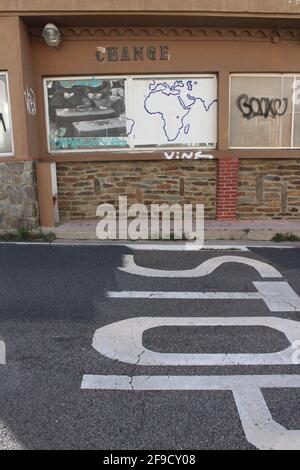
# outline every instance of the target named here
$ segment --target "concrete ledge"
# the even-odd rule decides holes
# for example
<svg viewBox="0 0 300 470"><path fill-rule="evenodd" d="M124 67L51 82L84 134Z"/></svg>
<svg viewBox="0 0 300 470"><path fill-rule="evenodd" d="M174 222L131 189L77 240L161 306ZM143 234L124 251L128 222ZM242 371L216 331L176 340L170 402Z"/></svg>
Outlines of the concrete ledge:
<svg viewBox="0 0 300 470"><path fill-rule="evenodd" d="M205 240L221 240L230 241L234 240L249 241L270 241L278 233L290 233L300 238L300 220L274 220L240 221L235 221L229 222L209 220L205 222ZM72 221L63 223L57 227L49 228L44 228L45 231L51 231L56 234L58 239L81 240L97 240L96 233L97 220L88 221Z"/></svg>

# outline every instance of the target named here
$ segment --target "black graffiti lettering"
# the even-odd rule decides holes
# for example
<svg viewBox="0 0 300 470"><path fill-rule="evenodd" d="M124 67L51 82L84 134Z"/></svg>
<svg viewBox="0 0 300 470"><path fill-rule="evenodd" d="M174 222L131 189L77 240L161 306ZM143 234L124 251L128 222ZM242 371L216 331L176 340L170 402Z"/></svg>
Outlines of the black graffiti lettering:
<svg viewBox="0 0 300 470"><path fill-rule="evenodd" d="M260 101L258 100L259 105L257 105L261 107L257 109L261 109L262 117L263 115L266 119L268 117L270 108L270 102L269 98L264 97L260 99Z"/></svg>
<svg viewBox="0 0 300 470"><path fill-rule="evenodd" d="M274 99L273 106L272 105L273 111L274 112L276 113L279 114L279 111L281 107L281 100L279 99Z"/></svg>
<svg viewBox="0 0 300 470"><path fill-rule="evenodd" d="M284 115L287 111L288 107L288 99L286 98L281 99L283 100L278 99L274 100L273 108L276 114L277 113L279 117L280 116ZM282 111L280 112L281 109L283 102L284 104ZM278 103L278 106L276 106L276 103Z"/></svg>
<svg viewBox="0 0 300 470"><path fill-rule="evenodd" d="M6 134L7 130L3 115L4 114L0 113L0 122L2 123L4 131L5 131Z"/></svg>
<svg viewBox="0 0 300 470"><path fill-rule="evenodd" d="M241 112L243 116L248 119L251 119L255 117L261 116L266 118L271 117L275 118L278 116L283 116L287 111L289 102L287 98L279 99L281 98L273 98L263 97L259 98L255 97L250 97L245 94L241 94L237 99L236 103L238 108Z"/></svg>
<svg viewBox="0 0 300 470"><path fill-rule="evenodd" d="M251 107L248 102L248 95L242 94L244 95L240 95L237 100L237 106L239 110L240 110L244 117L250 119L251 115L252 115L252 111Z"/></svg>
<svg viewBox="0 0 300 470"><path fill-rule="evenodd" d="M259 100L256 98L250 98L250 107L252 111L253 114L258 115L261 113L262 114L261 104Z"/></svg>

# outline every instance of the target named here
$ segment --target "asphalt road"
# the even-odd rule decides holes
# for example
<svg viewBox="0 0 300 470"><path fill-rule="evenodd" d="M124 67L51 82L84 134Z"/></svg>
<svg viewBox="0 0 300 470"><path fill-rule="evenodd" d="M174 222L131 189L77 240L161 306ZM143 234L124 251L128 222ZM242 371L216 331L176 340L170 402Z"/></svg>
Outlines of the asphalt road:
<svg viewBox="0 0 300 470"><path fill-rule="evenodd" d="M292 305L300 291L300 247L288 249L251 248L249 252L229 251L176 252L152 251L136 251L120 246L1 245L0 253L0 338L6 347L6 364L0 364L0 449L135 449L158 450L211 449L254 449L259 447L281 445L260 409L254 419L258 435L247 434L247 409L237 406L237 400L232 390L212 386L210 390L186 386L188 377L197 380L202 377L228 377L280 377L286 375L300 378L300 365L286 359L279 359L278 364L254 363L257 355L273 355L289 347L291 343L284 332L266 325L255 325L256 318L292 320L290 331L296 331L296 323L300 323L300 309ZM148 350L159 353L156 365L145 364L147 354L128 364L128 359L114 359L97 351L92 345L95 331L113 323L138 317L191 318L236 318L236 325L177 325L163 325L147 329L143 334L143 346ZM145 268L177 271L193 269L208 259L224 256L236 256L261 261L278 270L283 275L281 279L262 278L258 271L245 264L228 262L221 265L210 274L196 277L153 277L131 274L117 269L124 265L124 255L134 255L134 263ZM287 282L295 294L286 311L272 311L266 302L259 298L201 298L155 298L154 292L215 293L258 293L253 282L272 282ZM300 430L300 386L262 387L262 394L273 421L285 430ZM129 388L93 389L81 387L85 375L112 376L114 385L120 376L129 378ZM225 363L197 364L180 364L164 365L159 359L167 356L172 357L225 355ZM172 385L161 390L149 385L135 386L135 376L146 376L150 385L152 377L174 377L179 384L178 389ZM113 292L152 292L148 298L115 298ZM225 364L232 353L248 358L248 363ZM286 447L300 445L300 435L286 436ZM116 343L127 341L122 326L120 336L116 336ZM108 350L105 334L100 347ZM254 325L245 324L245 318L254 318ZM127 343L134 343L134 327Z"/></svg>

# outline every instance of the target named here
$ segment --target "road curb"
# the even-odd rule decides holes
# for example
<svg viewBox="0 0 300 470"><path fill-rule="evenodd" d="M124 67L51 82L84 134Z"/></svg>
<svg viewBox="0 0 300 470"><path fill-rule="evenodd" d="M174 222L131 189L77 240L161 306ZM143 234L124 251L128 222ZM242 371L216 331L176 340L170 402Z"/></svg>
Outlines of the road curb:
<svg viewBox="0 0 300 470"><path fill-rule="evenodd" d="M272 229L261 230L249 229L243 229L239 230L233 229L209 229L205 231L205 240L208 241L257 241L271 241L274 236L281 231ZM54 228L50 231L56 234L57 239L80 240L97 240L96 233L90 230L61 230L58 228ZM281 233L292 233L300 238L300 230L294 230L290 229ZM122 242L128 242L129 240L125 239L118 241Z"/></svg>

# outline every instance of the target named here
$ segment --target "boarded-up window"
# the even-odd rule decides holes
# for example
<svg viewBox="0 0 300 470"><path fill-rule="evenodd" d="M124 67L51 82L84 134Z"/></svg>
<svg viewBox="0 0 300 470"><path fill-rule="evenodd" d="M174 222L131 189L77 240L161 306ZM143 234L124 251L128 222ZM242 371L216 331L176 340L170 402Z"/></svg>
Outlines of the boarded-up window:
<svg viewBox="0 0 300 470"><path fill-rule="evenodd" d="M44 85L49 153L64 152L93 152L97 150L132 150L146 148L179 148L183 147L203 149L214 149L217 145L217 75L200 74L196 76L184 76L102 77L77 77L44 79Z"/></svg>
<svg viewBox="0 0 300 470"><path fill-rule="evenodd" d="M292 75L232 75L230 87L230 148L289 148L300 144L300 105L298 109L298 115L296 117L293 96L296 77ZM293 138L293 129L298 137Z"/></svg>

